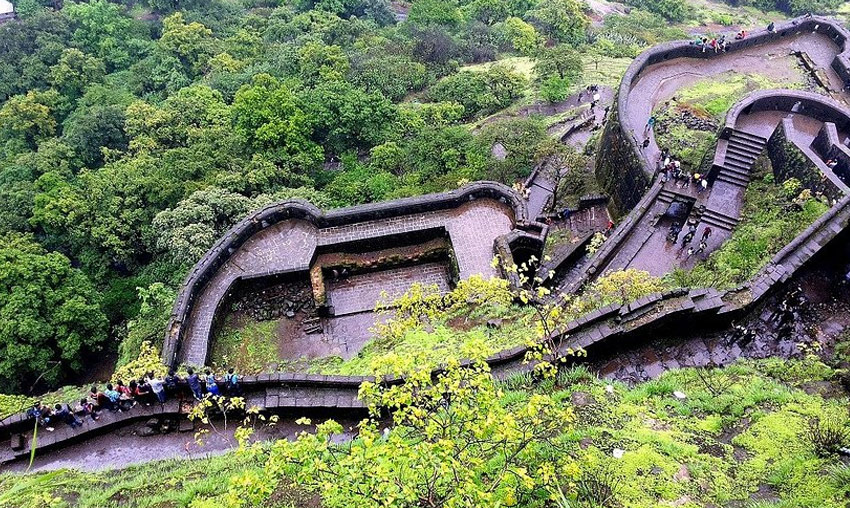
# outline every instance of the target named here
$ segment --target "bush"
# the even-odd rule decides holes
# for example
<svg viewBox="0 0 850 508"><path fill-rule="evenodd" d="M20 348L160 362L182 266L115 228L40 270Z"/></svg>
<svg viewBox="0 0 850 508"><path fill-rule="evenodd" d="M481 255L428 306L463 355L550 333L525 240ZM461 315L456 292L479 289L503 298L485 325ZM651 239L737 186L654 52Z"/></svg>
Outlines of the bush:
<svg viewBox="0 0 850 508"><path fill-rule="evenodd" d="M687 2L683 2L676 0L628 0L626 3L664 17L671 21L681 22L692 17L694 13L694 9Z"/></svg>
<svg viewBox="0 0 850 508"><path fill-rule="evenodd" d="M504 66L495 65L485 71L479 72L466 70L444 78L432 87L428 93L428 98L433 101L440 102L457 102L464 106L466 119L482 114L490 113L503 109L511 104L521 95L527 84L525 78L521 75Z"/></svg>
<svg viewBox="0 0 850 508"><path fill-rule="evenodd" d="M847 428L847 423L844 419L830 418L824 419L814 418L809 421L808 430L806 436L811 445L813 450L818 457L825 458L829 457L838 453L841 448L847 446L850 438L850 432Z"/></svg>
<svg viewBox="0 0 850 508"><path fill-rule="evenodd" d="M555 103L565 100L570 94L571 82L567 79L554 76L546 79L540 86L540 97L551 103Z"/></svg>

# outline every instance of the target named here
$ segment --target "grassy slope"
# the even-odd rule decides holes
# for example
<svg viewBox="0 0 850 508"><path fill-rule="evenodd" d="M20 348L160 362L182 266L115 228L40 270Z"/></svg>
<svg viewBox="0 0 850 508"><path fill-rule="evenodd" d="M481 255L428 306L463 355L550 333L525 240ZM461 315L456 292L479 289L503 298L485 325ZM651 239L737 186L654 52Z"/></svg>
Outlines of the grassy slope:
<svg viewBox="0 0 850 508"><path fill-rule="evenodd" d="M607 393L606 383L593 378L585 369L575 369L541 385L531 385L521 376L504 384L506 405L540 391L552 392L564 404L569 404L574 392L581 392L589 402L575 408L579 420L567 439L572 443L566 452L575 459L588 476L602 470L613 470L620 479L617 494L618 507L675 506L724 506L732 501L754 499L757 494L783 499L783 503L764 506L837 508L845 506L844 496L850 488L848 469L836 458L817 458L806 436L809 417L846 414L847 398L827 399L801 390L834 375L831 369L813 360L788 362L770 359L756 363L744 363L701 377L692 369L674 371L631 389L615 382L612 393ZM134 467L119 472L89 473L71 472L0 476L0 505L13 498L16 507L137 508L184 508L196 494L221 492L232 474L257 467L234 454L195 461L169 461ZM621 460L612 456L615 448L626 450ZM688 397L680 401L671 393L681 390ZM45 495L56 500L45 504ZM711 391L726 386L717 395Z"/></svg>
<svg viewBox="0 0 850 508"><path fill-rule="evenodd" d="M800 88L803 84L802 74L782 83L772 81L757 74L727 73L700 80L676 93L676 100L670 102L669 108L662 106L655 109L654 113L658 119L659 128L656 129L656 139L659 146L670 148L671 152L682 160L683 164L693 171L698 167L703 156L714 148L715 132L691 129L676 119L682 111L713 121L718 125L722 123L728 110L737 102L752 91L773 88Z"/></svg>

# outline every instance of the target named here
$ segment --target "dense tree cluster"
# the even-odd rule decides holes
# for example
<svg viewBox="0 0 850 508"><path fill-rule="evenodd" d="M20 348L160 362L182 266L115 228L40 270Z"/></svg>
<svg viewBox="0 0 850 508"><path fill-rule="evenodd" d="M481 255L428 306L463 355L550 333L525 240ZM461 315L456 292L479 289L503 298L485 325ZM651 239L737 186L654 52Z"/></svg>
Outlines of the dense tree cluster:
<svg viewBox="0 0 850 508"><path fill-rule="evenodd" d="M55 323L57 317L42 315L38 333L17 326L14 315L1 318L2 340L17 351L0 368L0 377L16 371L23 386L35 380L40 368L24 364L59 359L63 367L44 379L51 385L77 369L82 351L103 345L106 336L136 344L154 338L170 303L161 296L172 294L187 270L223 232L253 208L287 197L304 197L321 206L342 206L452 188L467 180L498 179L509 183L531 170L534 144L522 136L542 140L542 126L531 121L484 127L479 140L463 123L509 107L528 92L528 77L502 65L466 66L492 61L505 54L538 57L545 46L586 43L589 20L579 0L416 0L407 10L383 0L301 0L293 2L160 0L123 4L102 0L59 3L25 0L16 4L21 21L0 26L0 223L4 256L28 259L14 270L28 269L29 313L60 313L49 295L74 292L82 311L69 314L72 323ZM558 51L546 49L542 74L575 79L575 56L551 58ZM494 161L490 148L496 140L515 150L506 161ZM40 272L45 264L66 270L60 279ZM0 278L21 277L6 263ZM123 356L134 357L136 352L125 346Z"/></svg>

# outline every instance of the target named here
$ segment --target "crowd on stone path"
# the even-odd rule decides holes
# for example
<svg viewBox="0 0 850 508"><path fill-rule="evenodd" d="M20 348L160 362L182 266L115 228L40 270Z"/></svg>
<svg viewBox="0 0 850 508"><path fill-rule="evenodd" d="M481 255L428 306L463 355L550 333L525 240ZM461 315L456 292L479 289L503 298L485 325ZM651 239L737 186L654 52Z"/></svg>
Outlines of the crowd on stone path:
<svg viewBox="0 0 850 508"><path fill-rule="evenodd" d="M238 376L232 367L219 379L208 367L201 376L190 367L184 380L172 369L163 379L148 371L141 379L131 381L126 385L121 379L114 383L107 383L104 390L92 385L88 397L81 399L73 408L68 404L56 404L52 407L38 400L25 414L48 431L55 431L54 425L63 423L73 428L79 427L89 418L93 421L98 421L101 411L120 412L129 411L140 404L149 406L156 403L163 404L170 398L181 398L190 392L195 400L201 400L205 397L223 395L240 397L242 392Z"/></svg>
<svg viewBox="0 0 850 508"><path fill-rule="evenodd" d="M656 164L656 173L664 184L672 180L678 188L689 189L692 185L696 186L697 192L700 193L707 191L709 184L706 176L698 172L692 172L687 169L683 168L680 161L672 157L667 148L663 148L659 155Z"/></svg>

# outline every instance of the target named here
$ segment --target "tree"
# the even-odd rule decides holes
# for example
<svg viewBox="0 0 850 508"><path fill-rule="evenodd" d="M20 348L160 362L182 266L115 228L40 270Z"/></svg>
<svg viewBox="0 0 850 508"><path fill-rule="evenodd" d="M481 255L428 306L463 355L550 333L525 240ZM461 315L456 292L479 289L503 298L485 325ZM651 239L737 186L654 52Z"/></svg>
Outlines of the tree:
<svg viewBox="0 0 850 508"><path fill-rule="evenodd" d="M457 0L418 0L412 4L408 14L407 22L418 27L426 27L434 25L441 25L449 27L453 27L459 25L462 21L462 14L458 6Z"/></svg>
<svg viewBox="0 0 850 508"><path fill-rule="evenodd" d="M321 148L310 139L313 132L313 121L307 113L297 95L289 88L275 78L267 74L255 75L251 84L243 86L237 93L232 108L232 115L236 131L257 149L272 150L283 155L314 163L323 158Z"/></svg>
<svg viewBox="0 0 850 508"><path fill-rule="evenodd" d="M57 127L57 113L61 103L61 98L55 90L50 90L43 92L31 91L24 95L18 95L10 98L0 108L0 140L7 141L20 141L25 147L34 148L38 142L54 135Z"/></svg>
<svg viewBox="0 0 850 508"><path fill-rule="evenodd" d="M379 92L392 101L400 101L410 92L421 90L428 83L428 73L425 65L414 61L409 57L402 55L389 55L381 53L354 61L353 70L354 75L351 81L369 92Z"/></svg>
<svg viewBox="0 0 850 508"><path fill-rule="evenodd" d="M513 49L514 49L525 55L533 54L544 43L543 39L533 26L519 18L513 16L506 19L504 23L504 29Z"/></svg>
<svg viewBox="0 0 850 508"><path fill-rule="evenodd" d="M238 194L213 188L195 192L172 209L170 208L158 213L153 222L152 249L166 254L172 262L178 265L188 266L200 259L222 234L252 209L253 204L250 199Z"/></svg>
<svg viewBox="0 0 850 508"><path fill-rule="evenodd" d="M538 118L525 118L519 117L502 119L489 123L481 128L476 139L482 151L490 152L495 144L500 143L505 149L508 155L502 160L492 160L488 166L485 178L511 184L520 178L524 178L530 174L535 161L535 155L539 144L548 138L545 123Z"/></svg>
<svg viewBox="0 0 850 508"><path fill-rule="evenodd" d="M205 85L198 84L183 88L171 95L161 104L157 106L141 101L135 101L127 107L125 129L127 133L134 141L134 148L173 148L186 145L203 133L213 130L229 129L230 119L230 111L221 93Z"/></svg>
<svg viewBox="0 0 850 508"><path fill-rule="evenodd" d="M69 260L63 254L46 252L30 235L8 234L0 237L0 351L0 390L18 392L40 377L49 387L85 366L85 353L98 349L106 336L106 319L99 307L99 296L88 279L79 270L72 268Z"/></svg>
<svg viewBox="0 0 850 508"><path fill-rule="evenodd" d="M197 22L185 23L182 14L178 12L169 16L163 20L163 30L162 35L158 42L158 48L167 54L177 58L189 75L197 75L202 74L209 59L214 53L215 40L212 36L212 30Z"/></svg>
<svg viewBox="0 0 850 508"><path fill-rule="evenodd" d="M495 112L508 106L519 97L526 84L525 78L508 67L500 65L495 65L486 71L462 71L442 79L429 90L428 95L431 100L446 102L453 101L459 103L463 106L467 119L479 114Z"/></svg>
<svg viewBox="0 0 850 508"><path fill-rule="evenodd" d="M367 93L345 81L323 82L309 92L305 100L307 111L314 124L313 140L320 145L325 146L330 153L339 154L351 149L367 149L385 140L391 126L396 121L397 113L395 106L378 92Z"/></svg>
<svg viewBox="0 0 850 508"><path fill-rule="evenodd" d="M84 165L92 168L101 167L104 162L104 149L122 151L126 149L128 141L124 131L125 116L123 107L119 105L97 105L86 107L79 107L64 123L64 140L80 158Z"/></svg>
<svg viewBox="0 0 850 508"><path fill-rule="evenodd" d="M574 50L564 45L561 45L542 50L537 54L535 66L535 71L539 79L543 80L553 76L566 80L571 83L581 77L583 70L583 63L580 55Z"/></svg>
<svg viewBox="0 0 850 508"><path fill-rule="evenodd" d="M62 10L72 21L74 28L72 43L86 54L93 55L105 62L108 72L126 68L137 58L145 53L150 46L144 26L124 14L120 5L101 0L95 0L90 2L80 3L69 3Z"/></svg>
<svg viewBox="0 0 850 508"><path fill-rule="evenodd" d="M0 237L8 232L15 231L25 232L30 230L28 220L32 213L35 193L34 176L28 168L16 165L11 165L0 170Z"/></svg>
<svg viewBox="0 0 850 508"><path fill-rule="evenodd" d="M528 13L528 17L537 24L551 37L560 42L577 45L585 41L586 37L586 32L591 22L584 11L584 4L576 0L540 0L535 8Z"/></svg>
<svg viewBox="0 0 850 508"><path fill-rule="evenodd" d="M89 84L101 80L105 74L105 65L100 59L90 56L75 48L64 49L58 62L50 68L49 82L59 91L70 98L78 98Z"/></svg>
<svg viewBox="0 0 850 508"><path fill-rule="evenodd" d="M571 88L571 84L569 80L555 76L548 77L540 85L540 97L551 103L555 103L565 100L570 94Z"/></svg>
<svg viewBox="0 0 850 508"><path fill-rule="evenodd" d="M348 59L339 46L310 41L298 50L298 58L299 74L304 83L311 86L323 81L342 81L350 68Z"/></svg>
<svg viewBox="0 0 850 508"><path fill-rule="evenodd" d="M347 444L334 444L333 435L343 431L342 426L332 420L319 425L316 434L302 432L295 441L277 440L268 452L256 447L249 449L255 459L265 461L259 473L241 474L233 478L226 494L210 499L196 499L191 508L262 506L285 477L321 495L323 507L377 506L386 508L431 507L523 506L535 499L546 499L558 489L556 469L575 471L576 467L568 461L557 462L547 450L559 445L560 436L571 427L574 417L548 395L536 393L509 405L504 400L484 361L476 361L469 367L462 367L456 360L448 359L444 370L432 377L430 369L416 368L400 357L392 355L375 367L378 374L405 374L405 383L398 385L366 382L361 386L360 396L369 407L371 417L359 424L357 439ZM392 411L392 424L386 432L381 431L382 412L385 408Z"/></svg>
<svg viewBox="0 0 850 508"><path fill-rule="evenodd" d="M158 211L177 203L193 180L198 177L196 165L200 162L191 156L180 159L142 154L136 157L113 162L97 170L84 170L73 180L69 181L53 173L48 173L39 178L32 223L46 231L51 239L71 249L75 257L96 280L103 280L111 269L123 272L137 268L147 254L144 240L149 234L153 218Z"/></svg>

